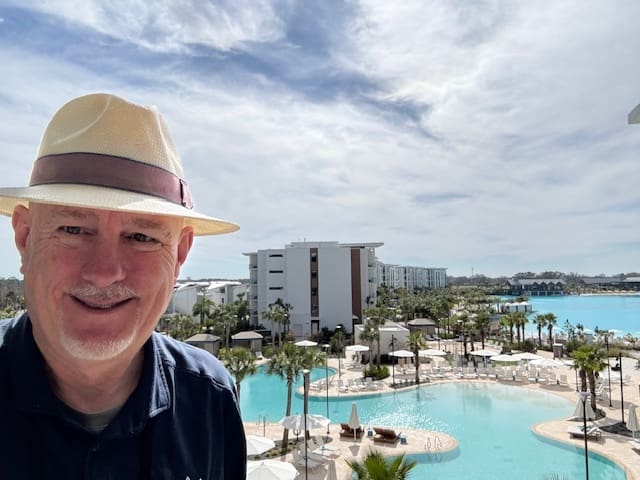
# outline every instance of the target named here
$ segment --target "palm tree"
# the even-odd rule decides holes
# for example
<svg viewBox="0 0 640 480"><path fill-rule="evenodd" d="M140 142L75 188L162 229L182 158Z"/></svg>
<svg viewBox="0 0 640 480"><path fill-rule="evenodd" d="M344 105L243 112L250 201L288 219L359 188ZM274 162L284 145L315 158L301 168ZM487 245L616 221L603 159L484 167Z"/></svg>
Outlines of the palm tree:
<svg viewBox="0 0 640 480"><path fill-rule="evenodd" d="M237 324L238 320L236 310L236 306L232 304L226 304L220 308L219 308L214 311L212 318L217 326L218 326L224 339L224 344L225 348L228 348L231 329Z"/></svg>
<svg viewBox="0 0 640 480"><path fill-rule="evenodd" d="M537 327L539 343L539 347L542 347L542 338L541 338L543 327L544 329L547 325L547 319L546 314L537 314L534 319L533 322Z"/></svg>
<svg viewBox="0 0 640 480"><path fill-rule="evenodd" d="M486 348L485 347L485 340L488 333L490 329L491 319L490 312L488 307L484 307L479 309L475 320L476 328L480 334L482 349Z"/></svg>
<svg viewBox="0 0 640 480"><path fill-rule="evenodd" d="M200 319L200 326L203 327L205 326L207 320L211 318L213 312L218 305L212 300L206 297L203 291L197 301L193 306L192 311L193 315L199 315Z"/></svg>
<svg viewBox="0 0 640 480"><path fill-rule="evenodd" d="M596 400L594 392L596 391L596 380L595 373L601 371L607 366L606 359L606 352L600 348L598 344L591 344L589 345L583 345L573 352L572 355L574 362L573 368L579 370L579 374L581 379L581 391L585 391L590 390L592 393L590 402L593 409L596 410Z"/></svg>
<svg viewBox="0 0 640 480"><path fill-rule="evenodd" d="M255 374L257 370L257 367L254 356L249 350L243 347L235 347L230 349L226 348L221 349L218 353L218 356L228 370L235 379L238 400L240 397L240 386L241 382L246 376Z"/></svg>
<svg viewBox="0 0 640 480"><path fill-rule="evenodd" d="M374 308L369 308L365 309L363 313L367 319L367 322L372 322L372 327L376 330L377 334L376 342L377 340L376 362L379 369L381 363L380 348L380 336L379 331L380 327L386 323L386 320L390 315L392 311L389 307L376 307Z"/></svg>
<svg viewBox="0 0 640 480"><path fill-rule="evenodd" d="M353 472L355 472L357 480L406 480L410 472L416 465L416 461L410 460L405 460L405 453L387 460L380 452L370 451L361 462L355 460L346 462Z"/></svg>
<svg viewBox="0 0 640 480"><path fill-rule="evenodd" d="M557 317L552 313L546 313L545 316L547 324L548 334L549 347L553 349L553 338L552 334L554 326L557 324Z"/></svg>
<svg viewBox="0 0 640 480"><path fill-rule="evenodd" d="M419 371L420 363L419 350L421 350L425 347L426 343L420 331L415 331L410 333L407 344L409 348L414 354L415 370L415 380L416 384L420 384Z"/></svg>
<svg viewBox="0 0 640 480"><path fill-rule="evenodd" d="M366 321L362 332L360 335L360 339L366 342L369 348L369 372L373 377L373 345L376 340L379 340L380 335L379 330L375 328L373 322L369 321Z"/></svg>
<svg viewBox="0 0 640 480"><path fill-rule="evenodd" d="M277 375L282 379L286 381L287 391L287 401L285 411L285 416L291 415L291 409L293 386L297 378L304 369L309 369L323 364L323 357L318 356L316 352L298 347L292 344L284 344L282 348L271 357L271 361L267 365L266 370L267 374ZM288 443L288 429L284 429L282 440L282 447L284 453Z"/></svg>

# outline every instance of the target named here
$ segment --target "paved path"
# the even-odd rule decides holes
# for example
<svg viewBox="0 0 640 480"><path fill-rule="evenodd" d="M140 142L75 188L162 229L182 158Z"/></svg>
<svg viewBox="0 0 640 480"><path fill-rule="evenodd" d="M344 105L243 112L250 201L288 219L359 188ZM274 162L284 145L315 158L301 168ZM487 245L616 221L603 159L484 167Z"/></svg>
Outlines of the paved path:
<svg viewBox="0 0 640 480"><path fill-rule="evenodd" d="M330 437L328 441L333 445L340 447L340 455L336 462L339 480L350 479L350 470L345 460L360 459L372 449L380 450L385 456L392 456L401 452L418 453L432 450L443 452L457 448L457 440L441 432L418 430L402 429L402 433L407 436L407 444L381 445L366 437L356 441L349 439L341 439L339 435L340 426L333 423L330 427ZM589 448L622 466L626 472L628 480L640 480L640 455L631 449L629 437L603 432L601 441L589 441ZM571 384L567 386L500 381L517 388L539 389L567 398L573 402L577 400L575 384L575 372L568 367L556 368L557 375L566 374ZM583 445L584 439L570 439L566 428L577 423L573 418L567 418L542 423L532 426L533 430L541 435L569 444L573 444L579 447ZM635 404L640 414L640 371L635 370L636 359L623 358L623 376L631 375L632 381L623 386L625 418L630 405ZM612 408L608 400L598 401L598 405L608 416L595 422L599 427L619 422L621 418L620 397L620 384L612 383ZM277 440L282 437L282 427L277 424L258 425L254 422L247 422L245 426L247 433L263 435L263 428L267 437ZM343 363L340 378L348 380L362 377L362 371L345 368ZM372 392L344 392L331 385L329 389L329 396L358 396ZM318 480L325 479L327 475L327 468L323 466L309 473L309 480ZM434 380L430 384L441 381L486 382L495 380L453 379ZM391 392L391 379L387 378L380 393ZM310 393L324 398L327 389L324 388ZM330 359L329 366L337 371L338 364L336 359ZM283 458L277 457L285 461L293 461L290 453ZM551 358L551 352L539 352L539 354Z"/></svg>

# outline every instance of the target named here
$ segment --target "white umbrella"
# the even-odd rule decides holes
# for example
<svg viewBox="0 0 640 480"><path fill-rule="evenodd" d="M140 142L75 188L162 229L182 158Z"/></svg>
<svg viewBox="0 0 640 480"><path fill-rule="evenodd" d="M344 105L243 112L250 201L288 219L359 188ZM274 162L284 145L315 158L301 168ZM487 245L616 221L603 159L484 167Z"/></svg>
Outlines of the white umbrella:
<svg viewBox="0 0 640 480"><path fill-rule="evenodd" d="M448 354L442 350L434 349L426 349L424 350L419 350L418 354L422 357L440 357L445 356Z"/></svg>
<svg viewBox="0 0 640 480"><path fill-rule="evenodd" d="M275 460L265 460L261 461L253 461L247 462L247 471L246 480L292 480L298 476L298 472L292 464Z"/></svg>
<svg viewBox="0 0 640 480"><path fill-rule="evenodd" d="M247 435L246 437L247 455L258 455L263 453L275 447L275 442L267 437L252 435Z"/></svg>
<svg viewBox="0 0 640 480"><path fill-rule="evenodd" d="M298 414L296 415L286 416L277 423L281 424L285 428L291 430L303 431L305 428L304 415ZM306 430L309 430L326 427L330 424L330 420L322 415L314 414L307 414Z"/></svg>
<svg viewBox="0 0 640 480"><path fill-rule="evenodd" d="M345 351L362 352L369 351L369 347L364 345L357 344L355 345L351 345L346 347Z"/></svg>
<svg viewBox="0 0 640 480"><path fill-rule="evenodd" d="M412 352L405 350L398 350L393 352L389 353L389 355L400 358L410 358L414 356L413 352Z"/></svg>
<svg viewBox="0 0 640 480"><path fill-rule="evenodd" d="M529 362L529 365L533 365L537 367L544 368L556 368L565 366L565 363L559 360L552 359L546 358L539 359L533 360Z"/></svg>
<svg viewBox="0 0 640 480"><path fill-rule="evenodd" d="M328 465L328 471L326 479L329 480L337 480L337 473L335 460L331 460Z"/></svg>
<svg viewBox="0 0 640 480"><path fill-rule="evenodd" d="M356 438L356 430L361 427L358 411L357 404L353 401L351 412L348 423L349 427L353 430L354 434L354 441Z"/></svg>
<svg viewBox="0 0 640 480"><path fill-rule="evenodd" d="M296 344L294 345L301 347L313 347L318 345L318 343L313 341L307 340L302 340L294 343Z"/></svg>
<svg viewBox="0 0 640 480"><path fill-rule="evenodd" d="M495 351L486 349L482 349L478 350L475 350L469 353L472 355L486 357L490 357L497 356L499 353Z"/></svg>
<svg viewBox="0 0 640 480"><path fill-rule="evenodd" d="M544 358L540 355L529 352L523 352L516 354L512 355L512 356L517 358L520 360L529 361L541 359Z"/></svg>
<svg viewBox="0 0 640 480"><path fill-rule="evenodd" d="M581 420L584 419L584 414L583 403L581 399L579 399L575 408L573 416L576 418ZM586 408L587 420L595 420L596 415L591 406L591 403L588 397L584 404Z"/></svg>
<svg viewBox="0 0 640 480"><path fill-rule="evenodd" d="M515 357L514 359L512 355L501 354L490 357L491 362L492 361L501 362L516 363L520 361L516 358Z"/></svg>
<svg viewBox="0 0 640 480"><path fill-rule="evenodd" d="M628 413L627 428L631 431L634 439L636 432L640 431L640 424L638 421L635 404L629 407Z"/></svg>

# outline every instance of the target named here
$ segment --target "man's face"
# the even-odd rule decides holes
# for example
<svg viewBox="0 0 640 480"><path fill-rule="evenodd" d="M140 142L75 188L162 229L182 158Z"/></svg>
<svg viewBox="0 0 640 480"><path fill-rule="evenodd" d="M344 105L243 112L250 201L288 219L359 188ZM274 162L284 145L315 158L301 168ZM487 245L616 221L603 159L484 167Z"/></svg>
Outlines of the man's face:
<svg viewBox="0 0 640 480"><path fill-rule="evenodd" d="M121 354L132 355L139 350L149 336L166 307L181 266L185 260L192 243L193 231L177 218L71 207L32 204L27 208L20 206L15 209L13 219L16 243L21 255L27 307L33 325L34 337L45 357L66 361L75 359L92 360L116 359Z"/></svg>

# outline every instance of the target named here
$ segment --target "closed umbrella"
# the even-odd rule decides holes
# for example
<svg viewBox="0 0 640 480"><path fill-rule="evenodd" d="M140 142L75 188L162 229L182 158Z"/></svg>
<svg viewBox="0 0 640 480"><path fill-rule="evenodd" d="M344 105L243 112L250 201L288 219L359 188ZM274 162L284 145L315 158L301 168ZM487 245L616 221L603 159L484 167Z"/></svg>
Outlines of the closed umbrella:
<svg viewBox="0 0 640 480"><path fill-rule="evenodd" d="M290 463L273 460L264 460L262 461L253 461L247 462L247 471L246 480L292 480L298 476L298 472L294 466Z"/></svg>
<svg viewBox="0 0 640 480"><path fill-rule="evenodd" d="M329 480L337 480L337 472L335 460L331 460L328 465L328 473L326 479Z"/></svg>
<svg viewBox="0 0 640 480"><path fill-rule="evenodd" d="M357 404L353 401L351 412L348 423L349 427L353 430L354 434L354 441L356 438L356 430L361 427L358 411Z"/></svg>
<svg viewBox="0 0 640 480"><path fill-rule="evenodd" d="M628 413L627 428L631 431L634 439L636 432L640 431L640 423L639 425L635 404L629 407Z"/></svg>
<svg viewBox="0 0 640 480"><path fill-rule="evenodd" d="M582 420L584 419L584 412L583 403L580 398L577 403L573 414L575 418ZM596 415L591 406L591 403L588 398L584 404L585 409L586 407L587 420L595 420Z"/></svg>
<svg viewBox="0 0 640 480"><path fill-rule="evenodd" d="M299 414L295 415L287 416L281 419L278 423L287 429L300 431L304 430L305 424L304 419L304 415ZM307 430L310 430L320 428L325 428L330 424L330 420L322 415L314 414L307 414L307 419L306 424Z"/></svg>
<svg viewBox="0 0 640 480"><path fill-rule="evenodd" d="M246 437L247 455L258 455L263 453L275 447L275 442L267 437L252 435L247 435Z"/></svg>

